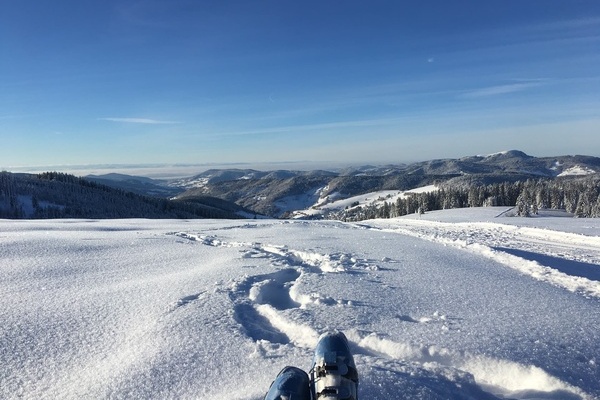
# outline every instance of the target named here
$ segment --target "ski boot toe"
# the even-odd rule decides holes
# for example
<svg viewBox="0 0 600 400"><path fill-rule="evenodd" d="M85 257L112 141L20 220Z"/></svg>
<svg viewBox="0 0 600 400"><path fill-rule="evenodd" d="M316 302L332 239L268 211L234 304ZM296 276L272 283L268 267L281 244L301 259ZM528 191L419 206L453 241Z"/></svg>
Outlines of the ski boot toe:
<svg viewBox="0 0 600 400"><path fill-rule="evenodd" d="M313 365L311 369L311 388L313 395L313 399L318 400L332 399L341 400L358 400L357 390L358 386L358 373L345 336L342 332L335 331L323 334L318 342L313 360Z"/></svg>
<svg viewBox="0 0 600 400"><path fill-rule="evenodd" d="M310 383L308 376L305 371L295 367L289 366L283 368L273 382L264 400L311 400Z"/></svg>

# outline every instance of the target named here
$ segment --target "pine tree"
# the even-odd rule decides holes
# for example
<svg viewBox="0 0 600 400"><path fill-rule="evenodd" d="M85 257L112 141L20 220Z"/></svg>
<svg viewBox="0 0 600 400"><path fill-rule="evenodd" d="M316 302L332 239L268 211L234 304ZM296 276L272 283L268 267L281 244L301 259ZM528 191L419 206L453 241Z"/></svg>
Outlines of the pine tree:
<svg viewBox="0 0 600 400"><path fill-rule="evenodd" d="M529 200L527 196L527 193L525 191L521 193L517 199L516 204L515 206L517 211L517 215L520 216L529 217L530 215L530 207Z"/></svg>

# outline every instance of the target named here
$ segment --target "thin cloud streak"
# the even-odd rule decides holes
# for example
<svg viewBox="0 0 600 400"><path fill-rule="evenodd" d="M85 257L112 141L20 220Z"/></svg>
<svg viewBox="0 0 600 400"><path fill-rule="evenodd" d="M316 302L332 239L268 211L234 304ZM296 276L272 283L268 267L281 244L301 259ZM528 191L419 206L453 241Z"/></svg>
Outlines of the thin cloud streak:
<svg viewBox="0 0 600 400"><path fill-rule="evenodd" d="M181 122L177 121L160 120L144 118L120 117L106 117L102 118L98 118L98 120L114 122L128 123L145 124L181 124Z"/></svg>
<svg viewBox="0 0 600 400"><path fill-rule="evenodd" d="M243 131L237 131L216 133L210 136L235 136L256 135L267 134L284 133L308 131L345 128L362 127L379 126L392 125L400 121L406 120L407 116L401 118L387 118L366 120L346 121L312 124L307 124L283 126L259 129Z"/></svg>
<svg viewBox="0 0 600 400"><path fill-rule="evenodd" d="M533 87L541 86L543 84L539 81L533 81L535 82L517 83L499 85L487 87L466 92L461 95L461 97L466 98L478 98L485 97L494 96L513 93L523 91L529 89Z"/></svg>
<svg viewBox="0 0 600 400"><path fill-rule="evenodd" d="M466 107L453 107L436 109L434 113L427 109L415 110L408 114L369 119L325 122L312 124L301 124L283 125L241 130L205 132L201 137L208 138L217 138L253 136L313 132L317 131L328 132L342 131L351 129L392 128L404 133L419 132L423 129L446 132L448 123L454 126L462 126L461 131L471 126L476 126L483 121L488 123L490 119L489 113L470 106ZM534 105L524 108L518 105L514 105L493 107L493 112L497 121L513 121L512 126L525 126L529 124L524 121L532 114L571 120L576 119L595 117L596 104L574 103L569 107L557 110L545 104ZM506 127L502 125L498 129ZM194 133L192 137L198 137Z"/></svg>

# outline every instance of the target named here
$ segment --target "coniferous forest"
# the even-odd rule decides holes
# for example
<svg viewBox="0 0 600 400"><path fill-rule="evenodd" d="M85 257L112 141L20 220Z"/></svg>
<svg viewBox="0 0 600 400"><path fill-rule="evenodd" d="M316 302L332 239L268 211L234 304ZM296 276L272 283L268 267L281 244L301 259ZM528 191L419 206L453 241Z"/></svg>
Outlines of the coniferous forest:
<svg viewBox="0 0 600 400"><path fill-rule="evenodd" d="M348 221L353 221L378 218L391 218L416 213L423 213L429 211L458 208L496 206L515 207L515 216L529 216L537 214L539 209L554 209L563 210L577 217L600 217L600 177L587 177L585 178L555 179L545 179L495 183L490 184L464 183L457 185L448 182L438 184L439 190L426 193L415 193L391 202L384 201L382 206L352 207L328 217Z"/></svg>
<svg viewBox="0 0 600 400"><path fill-rule="evenodd" d="M0 218L20 219L25 218L41 219L52 218L214 218L240 218L234 205L222 203L216 198L207 203L179 201L162 198L144 196L123 190L110 187L68 174L55 172L48 172L35 175L0 172Z"/></svg>
<svg viewBox="0 0 600 400"><path fill-rule="evenodd" d="M240 206L214 198L206 198L201 200L187 201L145 196L100 184L86 179L63 173L49 172L35 175L0 172L0 218L203 218L240 218ZM437 183L438 190L424 193L413 193L393 201L384 201L376 205L361 206L356 204L344 210L327 214L325 218L346 221L354 221L379 218L390 218L429 211L458 208L495 206L514 207L514 216L533 216L541 209L564 210L577 218L600 217L600 177L595 175L578 178L533 179L482 184L478 181L452 180ZM247 211L245 215L253 215Z"/></svg>

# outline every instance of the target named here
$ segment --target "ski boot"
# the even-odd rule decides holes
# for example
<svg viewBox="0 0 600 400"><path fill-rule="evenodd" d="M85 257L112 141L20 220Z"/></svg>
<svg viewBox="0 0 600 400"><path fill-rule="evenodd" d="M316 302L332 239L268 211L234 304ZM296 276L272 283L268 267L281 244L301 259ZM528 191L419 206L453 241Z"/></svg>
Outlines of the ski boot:
<svg viewBox="0 0 600 400"><path fill-rule="evenodd" d="M310 372L311 376L311 388L314 400L358 400L358 373L345 336L342 332L335 331L323 334L320 338L316 348L312 367Z"/></svg>
<svg viewBox="0 0 600 400"><path fill-rule="evenodd" d="M287 366L279 373L271 385L268 392L263 400L311 400L310 385L309 378L305 371L295 367Z"/></svg>

